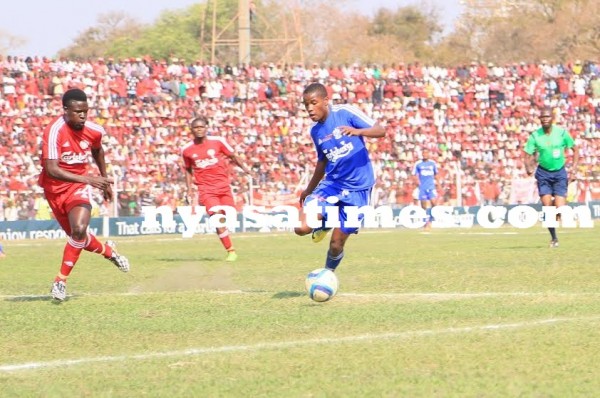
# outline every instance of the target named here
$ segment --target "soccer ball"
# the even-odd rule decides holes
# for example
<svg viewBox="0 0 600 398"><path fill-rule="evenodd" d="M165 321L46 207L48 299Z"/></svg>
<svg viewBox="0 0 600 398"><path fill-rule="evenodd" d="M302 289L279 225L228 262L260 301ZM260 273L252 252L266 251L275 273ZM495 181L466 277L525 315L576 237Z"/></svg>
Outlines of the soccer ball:
<svg viewBox="0 0 600 398"><path fill-rule="evenodd" d="M324 302L333 298L337 292L338 288L338 280L334 272L325 268L320 268L312 271L307 275L305 282L306 289L311 299L318 302Z"/></svg>

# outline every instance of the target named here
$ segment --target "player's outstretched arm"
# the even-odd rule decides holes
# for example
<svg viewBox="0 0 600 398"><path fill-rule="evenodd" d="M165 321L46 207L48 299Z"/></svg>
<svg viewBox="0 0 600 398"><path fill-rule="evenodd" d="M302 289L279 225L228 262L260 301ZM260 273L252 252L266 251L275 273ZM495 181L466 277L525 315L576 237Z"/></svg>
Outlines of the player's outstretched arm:
<svg viewBox="0 0 600 398"><path fill-rule="evenodd" d="M359 129L349 126L344 126L340 127L342 134L346 135L361 136L371 138L379 138L385 136L385 129L377 123L369 128L365 128Z"/></svg>

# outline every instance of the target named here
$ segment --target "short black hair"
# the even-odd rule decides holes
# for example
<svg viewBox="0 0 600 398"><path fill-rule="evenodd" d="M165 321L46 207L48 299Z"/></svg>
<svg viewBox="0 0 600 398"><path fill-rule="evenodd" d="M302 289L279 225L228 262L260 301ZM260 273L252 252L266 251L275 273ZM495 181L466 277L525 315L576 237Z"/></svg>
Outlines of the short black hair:
<svg viewBox="0 0 600 398"><path fill-rule="evenodd" d="M62 101L63 107L68 107L71 101L76 101L87 102L87 96L86 94L83 90L75 88L74 89L70 89L65 92L62 98Z"/></svg>
<svg viewBox="0 0 600 398"><path fill-rule="evenodd" d="M324 98L328 96L327 90L323 84L317 82L309 84L305 89L304 88L303 95L311 94L315 93Z"/></svg>
<svg viewBox="0 0 600 398"><path fill-rule="evenodd" d="M190 123L190 126L197 122L201 122L206 126L208 126L209 122L207 117L205 116L199 116L194 118L193 118Z"/></svg>

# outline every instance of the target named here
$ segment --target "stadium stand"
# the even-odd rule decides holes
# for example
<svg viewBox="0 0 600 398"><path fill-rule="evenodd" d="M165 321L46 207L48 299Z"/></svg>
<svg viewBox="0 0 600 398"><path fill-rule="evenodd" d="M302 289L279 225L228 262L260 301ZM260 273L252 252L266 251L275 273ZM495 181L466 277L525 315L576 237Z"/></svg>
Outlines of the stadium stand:
<svg viewBox="0 0 600 398"><path fill-rule="evenodd" d="M269 205L297 202L297 189L302 186L315 151L306 130L311 122L305 115L301 101L302 90L309 81L321 81L328 87L333 103L354 103L386 127L388 138L369 144L379 179L374 194L375 204L400 206L412 203L414 187L408 176L423 147L438 155L440 195L444 204L471 206L486 203L524 203L536 200L531 181L526 180L521 149L529 133L538 126L536 108L546 103L557 109L557 123L566 127L577 140L581 153L577 182L570 196L573 201L600 200L600 107L600 65L596 62L508 64L474 63L449 68L416 64L368 65L351 64L335 66L265 63L258 65L212 65L180 59L159 60L147 57L116 60L111 58L82 61L36 57L0 56L0 220L50 218L36 187L42 130L49 120L62 113L60 98L67 88L78 87L87 92L91 109L88 117L104 125L108 133L105 144L110 173L118 183L117 213L122 216L139 214L140 206L151 204L176 206L183 203L184 175L181 169L180 147L190 139L187 123L192 116L205 113L211 121L211 134L224 135L259 176L252 184L233 169L235 197L239 202ZM99 198L95 215L115 213L113 208Z"/></svg>

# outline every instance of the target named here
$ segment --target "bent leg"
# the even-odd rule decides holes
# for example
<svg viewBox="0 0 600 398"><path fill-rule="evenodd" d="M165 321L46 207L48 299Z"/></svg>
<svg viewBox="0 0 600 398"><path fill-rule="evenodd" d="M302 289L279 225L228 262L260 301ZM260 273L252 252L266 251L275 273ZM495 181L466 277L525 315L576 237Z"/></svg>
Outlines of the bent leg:
<svg viewBox="0 0 600 398"><path fill-rule="evenodd" d="M344 247L347 240L350 235L337 228L333 229L333 230L330 242L330 246L326 257L325 268L335 270L339 265L344 256Z"/></svg>

